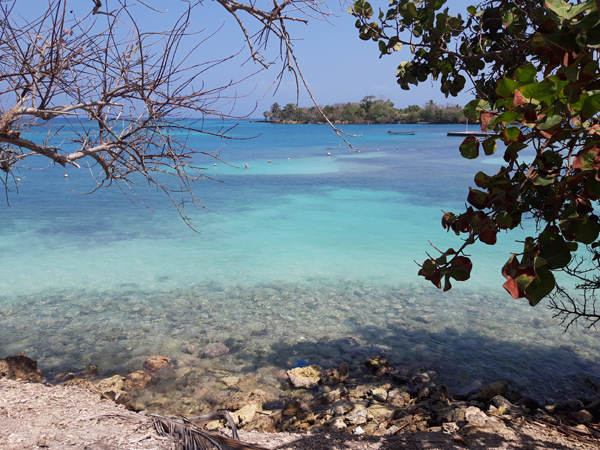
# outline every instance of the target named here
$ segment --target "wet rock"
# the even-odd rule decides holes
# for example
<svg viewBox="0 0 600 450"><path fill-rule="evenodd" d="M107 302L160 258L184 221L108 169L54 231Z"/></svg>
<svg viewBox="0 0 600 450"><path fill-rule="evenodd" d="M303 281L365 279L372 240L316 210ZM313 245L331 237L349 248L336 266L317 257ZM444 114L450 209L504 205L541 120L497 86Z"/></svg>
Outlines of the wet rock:
<svg viewBox="0 0 600 450"><path fill-rule="evenodd" d="M502 396L507 392L508 388L508 383L505 381L499 381L497 382L491 383L483 387L479 393L477 398L479 402L486 403L494 397L498 395Z"/></svg>
<svg viewBox="0 0 600 450"><path fill-rule="evenodd" d="M39 383L43 381L43 375L37 367L37 362L21 354L19 355L12 355L0 360L0 378L6 378L14 380L23 380L23 381Z"/></svg>
<svg viewBox="0 0 600 450"><path fill-rule="evenodd" d="M54 382L56 383L60 383L65 381L74 379L75 378L75 374L70 372L68 373L60 373L55 376L54 377Z"/></svg>
<svg viewBox="0 0 600 450"><path fill-rule="evenodd" d="M197 354L200 348L200 344L196 342L188 342L181 345L181 351L188 354L193 355Z"/></svg>
<svg viewBox="0 0 600 450"><path fill-rule="evenodd" d="M320 398L321 402L325 404L331 404L339 400L348 393L347 389L345 388L339 388L323 394Z"/></svg>
<svg viewBox="0 0 600 450"><path fill-rule="evenodd" d="M226 377L221 378L221 381L227 385L229 387L233 386L239 383L240 379L240 377L230 376Z"/></svg>
<svg viewBox="0 0 600 450"><path fill-rule="evenodd" d="M167 356L155 355L149 357L144 361L143 366L148 371L153 374L169 370L171 367L171 358Z"/></svg>
<svg viewBox="0 0 600 450"><path fill-rule="evenodd" d="M325 372L325 383L334 384L338 384L345 381L349 376L349 367L347 363L341 363L337 368L329 370Z"/></svg>
<svg viewBox="0 0 600 450"><path fill-rule="evenodd" d="M317 386L323 379L323 374L320 367L316 365L310 365L312 366L301 367L295 368L287 371L291 382L295 387L309 389Z"/></svg>
<svg viewBox="0 0 600 450"><path fill-rule="evenodd" d="M583 424L588 423L592 423L594 419L594 416L588 411L584 409L583 410L576 412L571 413L571 416L578 422Z"/></svg>
<svg viewBox="0 0 600 450"><path fill-rule="evenodd" d="M371 370L371 371L376 372L382 367L389 366L389 361L385 359L383 359L378 355L375 356L365 361L365 366Z"/></svg>
<svg viewBox="0 0 600 450"><path fill-rule="evenodd" d="M152 377L148 372L140 370L129 374L125 377L123 389L127 391L133 391L140 390L144 389L150 385L152 381Z"/></svg>
<svg viewBox="0 0 600 450"><path fill-rule="evenodd" d="M553 405L546 406L546 410L552 413L557 412L575 412L583 409L583 405L581 401L576 399L568 399Z"/></svg>
<svg viewBox="0 0 600 450"><path fill-rule="evenodd" d="M206 358L210 358L210 359L219 357L227 354L231 350L225 344L221 343L213 343L209 344L204 348L202 357Z"/></svg>
<svg viewBox="0 0 600 450"><path fill-rule="evenodd" d="M520 400L523 396L519 391L512 389L507 391L504 395L505 398L512 404L516 404L516 402Z"/></svg>
<svg viewBox="0 0 600 450"><path fill-rule="evenodd" d="M542 405L535 399L531 397L527 396L522 396L516 403L515 401L515 405L524 407L532 411L542 408Z"/></svg>

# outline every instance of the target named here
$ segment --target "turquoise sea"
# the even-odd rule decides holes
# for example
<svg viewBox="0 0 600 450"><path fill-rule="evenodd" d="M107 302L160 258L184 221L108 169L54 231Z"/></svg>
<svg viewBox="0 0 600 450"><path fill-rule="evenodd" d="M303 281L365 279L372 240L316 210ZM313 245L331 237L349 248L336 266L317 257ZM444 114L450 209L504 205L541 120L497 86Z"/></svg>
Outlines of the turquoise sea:
<svg viewBox="0 0 600 450"><path fill-rule="evenodd" d="M446 137L448 131L462 131L465 126L411 125L345 125L359 153L349 148L325 125L276 125L242 122L231 132L234 137L251 139L225 141L202 135L190 135L190 144L206 152L219 149L219 157L233 166L209 159L201 161L211 179L196 183L196 192L208 210L190 213L199 233L189 230L162 192L144 187L136 191L144 205L130 199L116 185L87 196L79 194L92 188L89 171L57 166L21 171L18 192L12 189L0 212L0 357L21 352L35 359L45 375L74 371L95 363L103 376L139 370L147 355L170 355L177 363L177 376L188 376L193 367L199 381L225 389L218 381L225 373L241 376L261 374L266 383L276 371L307 362L328 368L344 362L357 369L365 359L379 353L397 364L434 369L451 387L504 379L520 390L550 401L586 392L585 378L600 376L599 333L575 327L565 333L543 303L532 309L524 300L513 300L502 288L501 266L534 224L502 237L495 247L480 245L471 251L475 265L471 280L444 294L416 275L418 266L433 249L428 241L442 248L461 246L458 238L441 229L442 210L460 212L476 171L494 173L503 162L500 155L466 161L458 153L459 138ZM203 359L201 348L209 342L225 342L231 352L217 359ZM390 128L418 133L404 136L386 135ZM224 124L207 120L206 129L217 130Z"/></svg>

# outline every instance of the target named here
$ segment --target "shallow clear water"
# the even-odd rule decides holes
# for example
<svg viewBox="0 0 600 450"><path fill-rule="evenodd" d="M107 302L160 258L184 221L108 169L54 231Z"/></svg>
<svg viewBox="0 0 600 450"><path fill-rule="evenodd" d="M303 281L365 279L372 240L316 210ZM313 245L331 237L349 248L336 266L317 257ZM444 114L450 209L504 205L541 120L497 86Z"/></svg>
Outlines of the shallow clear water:
<svg viewBox="0 0 600 450"><path fill-rule="evenodd" d="M202 136L192 136L192 142L204 151L222 147L219 157L236 167L205 159L206 174L223 182L201 181L196 191L214 213L192 213L200 235L186 227L164 196L150 189L137 191L151 209L131 202L115 186L86 197L76 193L90 188L88 172L78 171L51 166L42 171L22 171L19 193L10 193L11 207L0 208L0 356L25 351L47 373L70 371L95 363L103 374L138 370L146 356L165 353L178 361L178 374L190 378L191 367L203 382L218 380L224 373L243 374L290 368L299 360L330 367L345 361L356 367L375 353L385 354L393 363L436 368L452 386L506 378L519 389L550 400L584 391L584 378L598 374L598 333L575 328L565 334L542 304L532 309L522 300L512 300L503 290L500 269L510 252L522 249L513 239L526 237L526 230L503 237L495 247L479 246L471 251L475 265L472 278L444 295L415 274L430 248L428 240L440 247L460 247L460 241L440 228L441 210L461 211L474 175L479 170L494 174L501 161L498 157L466 162L456 151L461 138L447 138L446 133L461 126L393 126L417 131L416 136L386 136L389 126L346 126L345 131L364 136L351 139L361 153L345 148L327 126L241 123L233 132L238 137L260 135L254 139L222 142ZM207 361L182 349L189 343L225 342L232 351L225 356Z"/></svg>

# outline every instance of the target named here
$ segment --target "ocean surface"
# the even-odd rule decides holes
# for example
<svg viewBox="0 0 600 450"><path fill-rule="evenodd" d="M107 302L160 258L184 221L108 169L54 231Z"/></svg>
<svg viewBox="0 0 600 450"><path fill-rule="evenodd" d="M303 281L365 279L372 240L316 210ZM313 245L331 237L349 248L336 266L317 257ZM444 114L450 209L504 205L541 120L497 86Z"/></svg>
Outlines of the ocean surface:
<svg viewBox="0 0 600 450"><path fill-rule="evenodd" d="M218 151L219 158L231 165L208 158L198 161L212 179L196 182L195 191L207 210L189 212L198 233L186 226L162 191L140 187L135 200L114 185L85 196L93 187L89 170L51 165L42 170L21 170L18 191L12 189L0 210L0 357L21 352L33 358L46 375L75 371L94 363L103 375L139 370L147 355L168 355L178 362L178 374L200 367L204 382L217 384L223 374L264 374L310 362L329 368L346 361L357 368L369 357L380 353L395 364L433 369L452 387L506 379L515 388L549 401L586 392L585 379L600 377L599 333L573 326L566 334L543 303L532 309L524 300L513 300L502 288L501 267L512 252L520 252L523 245L514 242L533 230L533 223L500 238L497 246L475 245L470 252L475 265L470 280L443 294L418 275L417 263L435 251L428 241L440 248L460 247L461 239L441 229L443 211L461 212L476 171L494 174L503 162L500 154L469 162L458 153L460 138L446 137L448 131L464 131L464 126L418 125L349 125L343 131L362 136L349 138L360 153L348 148L326 125L276 125L242 122L231 133L240 140L220 140L206 135L190 135L189 144L202 151ZM202 358L201 346L219 341L229 346L230 354L214 359ZM205 128L212 131L232 124L207 120ZM414 135L386 135L389 129L418 132Z"/></svg>

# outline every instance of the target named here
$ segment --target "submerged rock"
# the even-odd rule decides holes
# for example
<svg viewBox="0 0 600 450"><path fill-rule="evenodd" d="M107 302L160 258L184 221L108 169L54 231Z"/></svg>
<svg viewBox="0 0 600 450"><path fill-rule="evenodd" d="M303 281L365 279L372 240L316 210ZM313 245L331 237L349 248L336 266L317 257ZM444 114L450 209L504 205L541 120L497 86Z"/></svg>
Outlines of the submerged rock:
<svg viewBox="0 0 600 450"><path fill-rule="evenodd" d="M147 358L144 362L143 367L151 373L156 373L160 371L169 370L171 362L171 358L167 356L155 355Z"/></svg>
<svg viewBox="0 0 600 450"><path fill-rule="evenodd" d="M508 388L508 383L505 381L497 381L489 384L483 387L483 389L479 392L477 400L483 403L487 403L489 401L494 397L498 395L503 396L507 392Z"/></svg>
<svg viewBox="0 0 600 450"><path fill-rule="evenodd" d="M203 351L203 358L216 358L227 354L231 350L225 344L221 343L213 343L206 346Z"/></svg>
<svg viewBox="0 0 600 450"><path fill-rule="evenodd" d="M12 355L0 360L0 378L6 378L14 380L21 380L29 382L36 382L41 383L43 380L43 375L37 367L37 362L21 354L19 355Z"/></svg>
<svg viewBox="0 0 600 450"><path fill-rule="evenodd" d="M140 370L127 375L124 381L124 390L131 391L144 389L151 384L152 378L150 374L145 371Z"/></svg>
<svg viewBox="0 0 600 450"><path fill-rule="evenodd" d="M365 361L365 366L374 372L377 372L380 368L384 367L389 366L389 361L385 359L383 359L378 355L375 356Z"/></svg>
<svg viewBox="0 0 600 450"><path fill-rule="evenodd" d="M291 383L298 388L304 388L309 389L317 386L323 379L323 374L320 367L316 365L310 365L312 366L301 367L295 368L287 371L288 376L289 375Z"/></svg>

